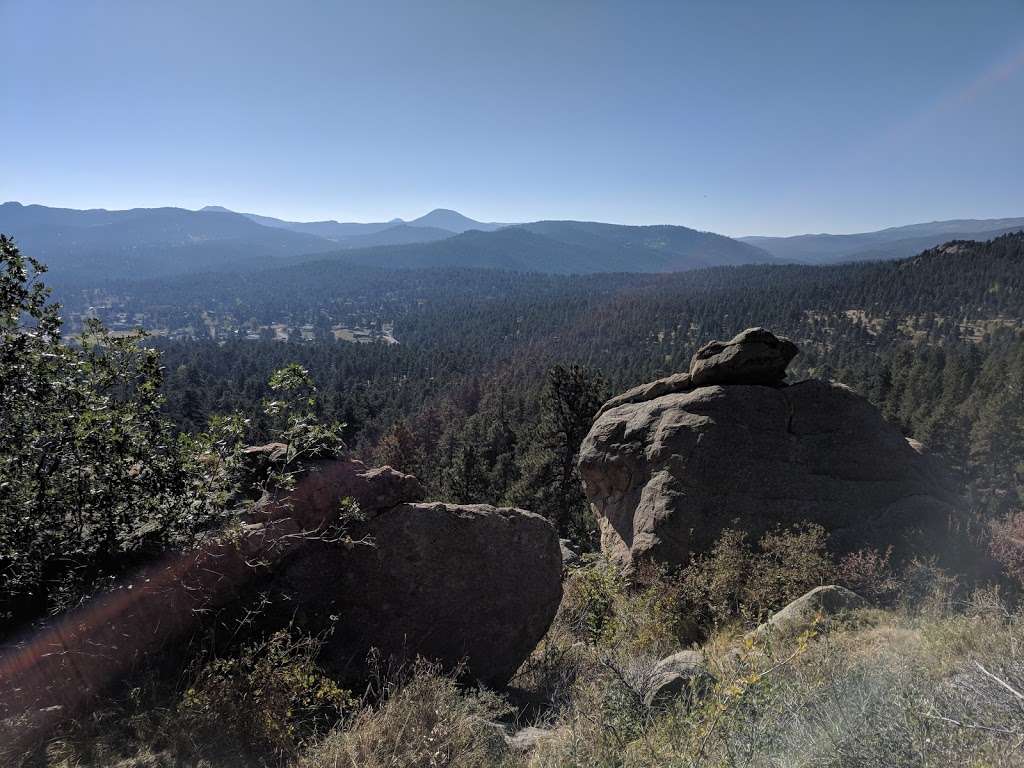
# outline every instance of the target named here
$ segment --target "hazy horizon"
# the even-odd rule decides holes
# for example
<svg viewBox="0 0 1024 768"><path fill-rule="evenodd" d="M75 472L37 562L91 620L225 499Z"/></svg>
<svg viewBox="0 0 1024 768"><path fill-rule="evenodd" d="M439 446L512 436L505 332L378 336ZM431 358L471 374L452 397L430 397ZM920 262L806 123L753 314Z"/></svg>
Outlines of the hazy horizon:
<svg viewBox="0 0 1024 768"><path fill-rule="evenodd" d="M970 5L950 2L824 6L816 3L689 5L525 4L503 10L469 4L357 3L326 7L311 2L253 12L248 4L187 2L153 9L120 2L91 4L10 0L0 5L0 21L10 36L0 60L11 76L0 85L9 112L3 131L10 153L0 185L0 198L69 208L202 207L209 204L291 220L383 221L414 218L441 206L481 221L590 220L627 224L676 224L733 236L861 232L938 219L1019 217L1024 209L1019 128L1024 119L1024 4L1001 0Z"/></svg>
<svg viewBox="0 0 1024 768"><path fill-rule="evenodd" d="M438 206L407 216L389 216L376 219L353 220L334 217L319 219L292 219L267 211L244 211L212 202L197 208L185 208L179 205L133 206L126 208L115 208L111 206L90 206L83 208L20 200L0 200L0 205L7 203L18 203L26 206L37 205L49 208L69 208L73 210L120 210L162 208L176 208L191 211L200 211L208 207L218 207L234 213L268 217L289 221L313 223L319 221L337 221L341 223L389 223L393 221L407 224L435 211L454 211L481 223L524 224L534 221L559 220L549 216L537 219L513 221L506 217L494 220L484 219L448 206ZM994 220L1012 218L1024 218L1024 215L1011 214L995 216L954 216L948 219L931 219L919 221L904 221L874 228L845 231L829 231L809 229L798 231L767 234L760 232L715 232L736 239L763 237L790 238L816 234L857 234L916 224L927 224L959 220ZM695 223L672 221L645 221L631 222L606 220L601 223L635 226L657 226L662 225L683 226L700 231L714 231ZM599 221L592 219L572 219L576 221Z"/></svg>

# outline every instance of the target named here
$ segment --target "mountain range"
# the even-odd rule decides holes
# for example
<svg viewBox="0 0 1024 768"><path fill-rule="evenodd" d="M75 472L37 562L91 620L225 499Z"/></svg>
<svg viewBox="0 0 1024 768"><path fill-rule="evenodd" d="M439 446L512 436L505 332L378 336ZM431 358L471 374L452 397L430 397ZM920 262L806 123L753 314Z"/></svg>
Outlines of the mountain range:
<svg viewBox="0 0 1024 768"><path fill-rule="evenodd" d="M595 222L547 221L517 224L479 223L455 211L439 209L408 222L397 219L382 223L293 222L211 206L195 211L179 208L135 209L117 211L64 209L10 202L0 205L0 232L13 235L25 252L50 265L54 278L80 282L145 278L201 272L237 272L328 258L346 263L393 267L479 267L550 273L647 272L677 271L706 266L774 261L773 257L761 248L720 235L677 226L625 226Z"/></svg>
<svg viewBox="0 0 1024 768"><path fill-rule="evenodd" d="M475 221L454 210L438 209L416 219L369 223L328 221L296 222L212 206L196 211L173 207L120 210L79 210L9 202L0 205L0 232L14 236L24 251L49 265L53 278L79 283L211 272L236 272L329 259L344 263L400 268L474 267L550 273L639 272L672 272L710 266L787 262L818 264L906 257L952 239L988 238L1024 228L1024 218L940 221L856 234L812 234L789 237L730 237L674 225L632 226L580 221L541 221L513 224Z"/></svg>
<svg viewBox="0 0 1024 768"><path fill-rule="evenodd" d="M930 222L890 228L872 232L849 234L808 234L786 237L752 236L737 238L743 242L762 248L781 260L815 264L904 258L952 240L965 239L989 239L1024 228L1024 217L997 219L962 219Z"/></svg>
<svg viewBox="0 0 1024 768"><path fill-rule="evenodd" d="M434 234L441 232L448 236L469 230L492 231L507 225L475 221L456 211L438 208L410 222L397 217L389 221L372 223L340 222L333 220L310 222L296 222L250 213L240 214L264 226L309 234L357 247L364 243L359 239L374 235L378 241L364 244L371 245L399 244L418 241L409 239L412 232L422 236L422 242L438 239ZM200 210L228 213L235 213L221 206L207 206Z"/></svg>

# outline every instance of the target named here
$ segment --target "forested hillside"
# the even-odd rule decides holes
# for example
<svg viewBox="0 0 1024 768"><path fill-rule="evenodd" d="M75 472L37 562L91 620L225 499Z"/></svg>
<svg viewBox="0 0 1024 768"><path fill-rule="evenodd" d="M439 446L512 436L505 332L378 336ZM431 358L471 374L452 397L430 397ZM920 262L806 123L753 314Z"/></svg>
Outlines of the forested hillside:
<svg viewBox="0 0 1024 768"><path fill-rule="evenodd" d="M831 234L811 234L782 237L749 236L738 239L762 248L781 259L813 264L837 263L841 262L905 258L927 249L955 239L985 240L1019 230L1024 224L1023 218L948 220L894 227L873 232L837 235Z"/></svg>
<svg viewBox="0 0 1024 768"><path fill-rule="evenodd" d="M762 325L788 334L803 350L792 366L798 374L835 378L866 394L894 423L949 457L977 493L977 504L1002 510L1018 501L986 489L1019 487L1023 455L1021 385L1024 381L1024 234L981 243L953 242L901 262L822 267L752 266L713 269L665 276L606 275L572 278L467 270L394 272L366 269L347 274L340 265L323 265L316 280L302 269L278 270L231 287L214 279L176 288L199 306L267 318L286 316L304 320L360 303L393 319L397 345L320 342L297 344L240 341L170 343L158 340L168 372L168 411L184 429L197 429L213 413L243 409L259 424L257 408L269 371L296 359L324 386L323 415L346 422L346 437L362 454L419 474L437 495L469 502L497 498L537 506L526 490L538 488L537 466L548 472L571 445L552 445L559 399L570 388L581 421L589 420L592 404L623 388L685 369L697 345L710 338L727 338L747 326ZM136 286L142 308L152 287Z"/></svg>

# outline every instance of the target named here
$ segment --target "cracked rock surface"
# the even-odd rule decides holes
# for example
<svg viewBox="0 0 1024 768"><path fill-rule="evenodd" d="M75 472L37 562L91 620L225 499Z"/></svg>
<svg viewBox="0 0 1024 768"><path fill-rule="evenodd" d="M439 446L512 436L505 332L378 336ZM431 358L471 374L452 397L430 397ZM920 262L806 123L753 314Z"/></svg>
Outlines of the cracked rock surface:
<svg viewBox="0 0 1024 768"><path fill-rule="evenodd" d="M875 545L883 551L891 543L904 553L927 552L958 503L954 487L937 462L917 443L906 439L866 400L841 384L812 379L787 386L780 379L795 350L789 342L774 344L763 329L755 329L760 360L765 349L781 349L784 368L767 376L760 361L755 367L762 385L715 374L716 385L692 387L677 392L670 386L637 388L630 393L650 392L654 397L611 400L598 416L581 447L579 467L587 496L600 527L602 550L627 568L646 560L673 565L685 565L693 555L708 552L725 528L740 528L753 539L777 526L804 521L819 523L831 534L830 544L837 554Z"/></svg>

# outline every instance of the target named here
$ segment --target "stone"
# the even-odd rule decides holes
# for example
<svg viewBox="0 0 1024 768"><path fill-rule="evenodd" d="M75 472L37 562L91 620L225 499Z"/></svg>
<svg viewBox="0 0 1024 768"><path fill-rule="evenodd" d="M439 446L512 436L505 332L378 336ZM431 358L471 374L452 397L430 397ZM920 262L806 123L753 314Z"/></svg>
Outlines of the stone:
<svg viewBox="0 0 1024 768"><path fill-rule="evenodd" d="M370 519L380 512L402 503L423 500L425 493L422 484L414 476L397 471L389 466L370 468L360 461L352 459L333 459L312 461L294 489L279 491L252 511L246 518L251 521L290 516L306 529L314 529L336 521L342 499L353 499L362 514Z"/></svg>
<svg viewBox="0 0 1024 768"><path fill-rule="evenodd" d="M321 654L332 669L346 678L362 676L369 651L377 648L383 656L402 663L422 655L453 671L461 667L467 677L498 687L507 682L545 634L561 600L562 555L556 531L544 517L519 509L437 503L412 503L379 512L362 530L373 542L372 546L347 547L335 542L311 543L294 552L283 569L275 590L277 603L287 606L298 624L316 632L326 628L326 617L337 616L337 628L325 641Z"/></svg>
<svg viewBox="0 0 1024 768"><path fill-rule="evenodd" d="M837 585L828 585L815 588L790 603L772 616L746 636L760 642L769 638L778 639L792 638L811 628L817 620L821 628L826 629L829 623L854 611L868 607L867 601L848 589Z"/></svg>
<svg viewBox="0 0 1024 768"><path fill-rule="evenodd" d="M652 672L644 699L646 706L653 708L665 708L681 696L687 697L688 703L693 703L701 698L710 690L714 683L714 679L708 669L702 652L695 650L684 650L670 656L657 663Z"/></svg>
<svg viewBox="0 0 1024 768"><path fill-rule="evenodd" d="M799 353L796 345L788 339L777 337L765 328L748 328L727 342L713 341L700 348L692 358L689 373L690 385L695 388L721 384L757 384L772 385L780 383L785 378L787 365Z"/></svg>
<svg viewBox="0 0 1024 768"><path fill-rule="evenodd" d="M598 411L598 416L611 409L621 405L651 400L661 396L678 392L685 392L692 388L689 373L678 373L655 381L635 387L608 400Z"/></svg>
<svg viewBox="0 0 1024 768"><path fill-rule="evenodd" d="M292 490L269 494L223 536L212 536L190 551L168 551L110 589L41 627L27 641L0 648L0 720L15 722L29 716L43 730L64 714L86 712L107 687L143 669L177 676L193 638L215 626L246 627L256 633L299 624L316 633L331 631L324 648L325 661L340 667L364 669L370 647L379 647L390 656L413 659L420 655L456 670L465 661L465 675L496 686L508 680L547 630L560 602L562 562L557 532L545 518L519 509L416 503L424 493L417 479L386 467L372 470L356 460L339 459L314 462ZM366 516L360 523L340 520L341 500L354 498ZM354 544L338 530L340 522L357 541L365 536L372 544ZM251 452L255 456L273 455L279 448L265 446Z"/></svg>
<svg viewBox="0 0 1024 768"><path fill-rule="evenodd" d="M563 567L571 567L577 565L580 561L580 555L569 540L564 538L559 541Z"/></svg>
<svg viewBox="0 0 1024 768"><path fill-rule="evenodd" d="M506 737L506 743L511 750L520 753L527 753L532 751L537 747L539 743L554 736L556 732L551 730L533 726L529 726L521 729L512 735Z"/></svg>
<svg viewBox="0 0 1024 768"><path fill-rule="evenodd" d="M708 553L725 528L742 528L754 541L767 530L804 521L821 524L831 534L830 545L838 555L872 545L883 551L892 543L897 553L929 554L946 534L946 522L960 504L951 477L932 456L923 456L867 401L843 385L816 379L780 387L738 384L703 387L609 409L596 419L581 446L578 464L585 492L600 527L602 551L628 569L645 560L671 565L686 565L694 554Z"/></svg>

